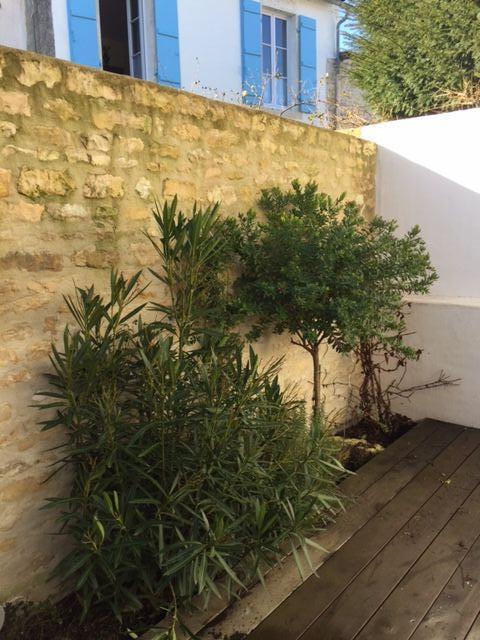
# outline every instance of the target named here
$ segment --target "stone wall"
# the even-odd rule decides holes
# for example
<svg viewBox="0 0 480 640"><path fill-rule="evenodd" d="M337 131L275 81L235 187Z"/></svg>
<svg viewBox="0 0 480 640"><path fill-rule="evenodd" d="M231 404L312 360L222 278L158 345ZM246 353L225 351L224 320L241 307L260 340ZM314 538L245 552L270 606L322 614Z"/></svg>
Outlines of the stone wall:
<svg viewBox="0 0 480 640"><path fill-rule="evenodd" d="M236 214L254 206L261 188L276 184L286 186L295 177L318 180L321 188L335 196L344 191L372 212L374 196L375 145L354 138L281 119L258 111L233 106L131 79L94 71L33 54L0 48L0 302L1 308L0 347L0 601L16 596L41 598L54 588L44 582L66 545L53 535L52 515L39 510L45 497L68 491L68 481L60 475L46 483L54 453L47 451L60 441L61 433L40 433L38 410L31 407L46 384L41 375L49 369L48 356L51 341L58 341L68 317L62 295L73 292L74 283L105 288L110 268L115 265L129 274L156 261L142 231L152 228L151 206L154 194L161 200L177 194L186 209L196 200L203 204L221 200L224 214ZM296 348L291 348L287 338L271 337L260 345L261 353L267 357L287 352L284 379L298 383L301 391L310 396L310 361ZM330 353L324 359L331 379L348 382L353 362ZM332 411L346 408L345 399L332 393L329 406Z"/></svg>

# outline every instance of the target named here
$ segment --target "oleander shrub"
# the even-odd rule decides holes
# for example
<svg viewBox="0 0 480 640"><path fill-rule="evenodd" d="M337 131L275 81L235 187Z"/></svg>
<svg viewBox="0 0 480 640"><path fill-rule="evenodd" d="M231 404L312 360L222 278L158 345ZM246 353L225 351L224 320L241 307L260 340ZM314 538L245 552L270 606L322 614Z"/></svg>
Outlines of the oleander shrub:
<svg viewBox="0 0 480 640"><path fill-rule="evenodd" d="M221 220L216 207L204 211L195 209L189 218L178 212L176 199L155 212L161 240L151 238L163 266L151 275L164 286L169 301L150 305L155 314L145 314L140 273L129 279L113 271L108 296L89 288L77 288L75 295L66 300L75 324L65 327L62 349L52 349L48 408L56 413L44 421L44 429L62 428L66 435L61 464L70 468L74 478L69 496L50 499L50 506L60 510L61 531L70 537L74 547L57 567L56 575L73 584L86 614L96 605L110 606L117 616L147 608L164 611L189 604L198 593L207 598L224 588L230 596L258 577L285 552L303 550L308 559L309 536L324 525L340 506L335 484L342 469L335 458L335 449L320 419L308 422L303 404L277 382L281 360L262 366L255 352L222 322L225 294L224 272L229 260L229 223Z"/></svg>

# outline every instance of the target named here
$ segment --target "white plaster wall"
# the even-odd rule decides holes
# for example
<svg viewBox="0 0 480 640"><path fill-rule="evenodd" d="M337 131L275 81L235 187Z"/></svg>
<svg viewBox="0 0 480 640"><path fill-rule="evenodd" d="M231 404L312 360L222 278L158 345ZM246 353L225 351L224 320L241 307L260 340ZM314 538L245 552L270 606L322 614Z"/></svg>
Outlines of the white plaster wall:
<svg viewBox="0 0 480 640"><path fill-rule="evenodd" d="M0 44L6 46L21 49L27 49L27 38L24 0L0 0Z"/></svg>
<svg viewBox="0 0 480 640"><path fill-rule="evenodd" d="M210 97L224 98L230 101L238 101L241 93L241 54L240 31L240 4L238 0L201 0L178 0L181 77L182 88Z"/></svg>
<svg viewBox="0 0 480 640"><path fill-rule="evenodd" d="M419 363L410 363L403 386L422 384L436 378L442 370L451 376L462 380L460 386L416 393L409 402L397 401L397 408L414 417L428 416L480 428L480 167L478 156L480 145L480 108L463 111L384 123L362 128L362 137L378 144L377 187L377 214L398 220L401 233L415 224L420 225L434 264L439 274L439 280L433 287L429 295L414 301L408 323L415 335L411 338L412 344L425 350Z"/></svg>
<svg viewBox="0 0 480 640"><path fill-rule="evenodd" d="M416 333L410 338L411 345L424 350L420 361L408 364L407 375L402 385L405 388L435 380L443 370L451 379L460 378L458 385L435 389L419 391L409 399L397 399L394 404L396 410L415 419L429 417L480 429L480 301L465 299L428 298L421 302L412 304L409 326Z"/></svg>
<svg viewBox="0 0 480 640"><path fill-rule="evenodd" d="M474 297L480 299L480 108L373 125L362 128L362 138L378 143L377 210L381 216L398 219L402 232L416 223L420 225L440 277L432 290L432 295Z"/></svg>

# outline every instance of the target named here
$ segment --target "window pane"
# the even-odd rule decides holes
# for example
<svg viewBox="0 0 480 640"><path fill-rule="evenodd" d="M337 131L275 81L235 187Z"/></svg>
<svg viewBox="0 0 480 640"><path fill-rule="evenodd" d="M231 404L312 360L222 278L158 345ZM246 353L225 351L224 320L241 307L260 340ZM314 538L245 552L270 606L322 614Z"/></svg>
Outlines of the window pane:
<svg viewBox="0 0 480 640"><path fill-rule="evenodd" d="M138 20L137 20L131 23L132 48L132 53L133 55L141 51L140 36L140 24Z"/></svg>
<svg viewBox="0 0 480 640"><path fill-rule="evenodd" d="M271 47L267 45L262 45L262 63L263 73L271 75L272 73L271 51Z"/></svg>
<svg viewBox="0 0 480 640"><path fill-rule="evenodd" d="M276 48L276 62L275 75L282 77L287 77L287 51L284 49L280 49Z"/></svg>
<svg viewBox="0 0 480 640"><path fill-rule="evenodd" d="M271 104L272 102L272 80L270 76L263 76L263 83L262 87L263 95L263 102L266 104Z"/></svg>
<svg viewBox="0 0 480 640"><path fill-rule="evenodd" d="M138 17L139 13L139 11L138 0L130 0L131 15L131 19Z"/></svg>
<svg viewBox="0 0 480 640"><path fill-rule="evenodd" d="M132 58L132 67L133 65L132 73L133 71L133 76L137 78L142 78L143 73L142 64L142 59L140 54L138 54Z"/></svg>
<svg viewBox="0 0 480 640"><path fill-rule="evenodd" d="M270 44L271 42L271 20L270 16L266 15L262 15L262 42L266 44Z"/></svg>
<svg viewBox="0 0 480 640"><path fill-rule="evenodd" d="M286 20L275 18L275 40L276 46L283 47L285 48L287 45L287 24Z"/></svg>
<svg viewBox="0 0 480 640"><path fill-rule="evenodd" d="M275 79L276 104L279 106L287 106L287 79Z"/></svg>

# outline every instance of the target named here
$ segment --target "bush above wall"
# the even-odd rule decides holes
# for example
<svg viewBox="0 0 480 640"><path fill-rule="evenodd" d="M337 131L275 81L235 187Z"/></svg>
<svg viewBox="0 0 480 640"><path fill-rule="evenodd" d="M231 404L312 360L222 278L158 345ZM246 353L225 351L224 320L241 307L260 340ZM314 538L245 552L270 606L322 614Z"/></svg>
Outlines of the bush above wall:
<svg viewBox="0 0 480 640"><path fill-rule="evenodd" d="M402 0L396 3L389 0L354 0L353 14L358 24L353 32L352 77L375 112L386 119L416 116L467 106L480 106L480 6L478 0Z"/></svg>

